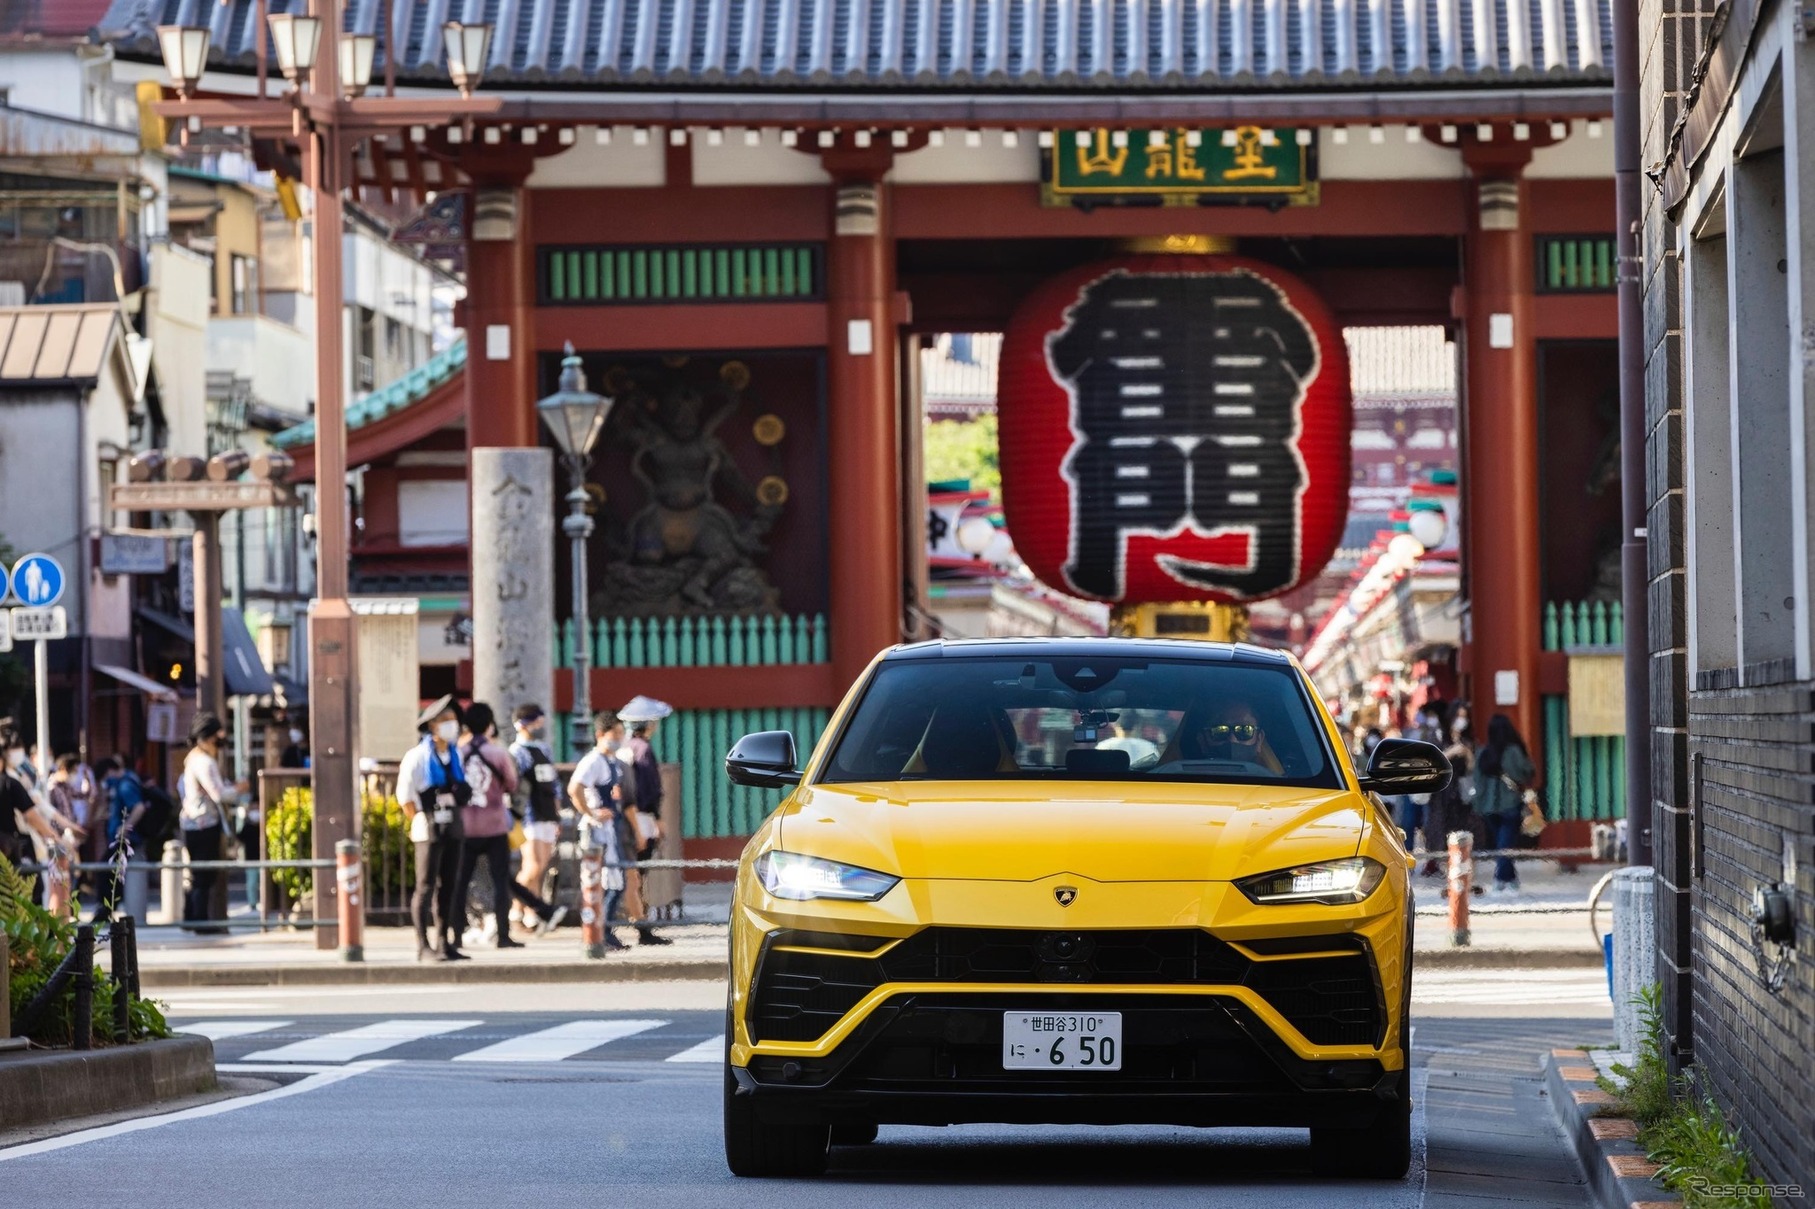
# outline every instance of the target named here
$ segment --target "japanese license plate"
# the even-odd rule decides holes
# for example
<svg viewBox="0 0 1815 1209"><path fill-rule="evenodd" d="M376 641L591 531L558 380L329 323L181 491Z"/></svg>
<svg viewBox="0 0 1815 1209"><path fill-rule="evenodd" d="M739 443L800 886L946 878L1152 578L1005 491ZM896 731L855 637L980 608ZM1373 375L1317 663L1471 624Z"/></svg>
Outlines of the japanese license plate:
<svg viewBox="0 0 1815 1209"><path fill-rule="evenodd" d="M1120 1071L1122 1055L1122 1014L1115 1012L1077 1013L1009 1012L1003 1015L1003 1067L1008 1070L1059 1070Z"/></svg>

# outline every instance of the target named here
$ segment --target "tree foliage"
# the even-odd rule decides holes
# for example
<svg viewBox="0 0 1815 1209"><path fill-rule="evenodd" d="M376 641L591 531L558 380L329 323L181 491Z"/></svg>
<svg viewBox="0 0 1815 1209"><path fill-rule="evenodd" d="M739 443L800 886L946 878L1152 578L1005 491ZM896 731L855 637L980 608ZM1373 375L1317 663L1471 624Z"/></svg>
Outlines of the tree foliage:
<svg viewBox="0 0 1815 1209"><path fill-rule="evenodd" d="M993 499L999 498L1001 484L997 417L992 414L985 414L968 421L944 420L928 423L924 429L924 468L927 482L938 482L962 479L969 481L972 489L988 491Z"/></svg>

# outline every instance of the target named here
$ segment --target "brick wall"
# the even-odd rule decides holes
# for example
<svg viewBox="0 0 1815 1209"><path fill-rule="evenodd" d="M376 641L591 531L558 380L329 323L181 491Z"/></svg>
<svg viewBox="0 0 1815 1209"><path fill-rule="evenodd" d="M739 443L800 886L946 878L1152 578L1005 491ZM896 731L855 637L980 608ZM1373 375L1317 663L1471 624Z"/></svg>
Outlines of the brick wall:
<svg viewBox="0 0 1815 1209"><path fill-rule="evenodd" d="M1654 863L1658 873L1657 902L1658 974L1664 990L1664 1024L1673 1052L1686 1060L1693 1043L1690 1003L1689 884L1685 839L1688 835L1687 647L1684 587L1681 264L1674 227L1655 188L1641 187L1641 242L1647 422L1648 625L1651 648L1650 672ZM1700 40L1695 0L1638 0L1641 165L1660 163L1682 105Z"/></svg>
<svg viewBox="0 0 1815 1209"><path fill-rule="evenodd" d="M1746 688L1733 668L1693 675L1688 664L1685 580L1682 277L1676 217L1665 212L1658 192L1646 186L1642 229L1647 419L1647 473L1654 850L1657 885L1658 971L1673 1062L1696 1070L1739 1129L1764 1178L1815 1185L1815 965L1807 952L1815 930L1815 684L1761 683L1788 669L1747 668ZM1642 164L1660 164L1702 49L1715 0L1639 0ZM1783 879L1787 844L1795 862L1795 915L1805 951L1777 995L1766 989L1748 927L1753 889Z"/></svg>
<svg viewBox="0 0 1815 1209"><path fill-rule="evenodd" d="M1772 1179L1815 1183L1815 964L1805 958L1792 964L1781 992L1773 995L1764 983L1749 926L1753 890L1783 880L1787 844L1795 862L1795 914L1805 946L1815 917L1815 806L1811 805L1811 769L1815 754L1815 686L1800 684L1691 692L1688 719L1696 783L1684 845L1689 871L1692 941L1694 1054L1696 1065L1743 1134L1761 1169Z"/></svg>

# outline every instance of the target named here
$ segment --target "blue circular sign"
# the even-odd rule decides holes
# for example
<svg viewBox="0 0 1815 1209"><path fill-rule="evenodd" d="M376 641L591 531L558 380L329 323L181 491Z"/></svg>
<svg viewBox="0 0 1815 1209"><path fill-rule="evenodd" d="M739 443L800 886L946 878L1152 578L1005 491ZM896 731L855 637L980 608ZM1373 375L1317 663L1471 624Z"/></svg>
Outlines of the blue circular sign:
<svg viewBox="0 0 1815 1209"><path fill-rule="evenodd" d="M0 603L5 602L10 593L10 574L8 568L0 562Z"/></svg>
<svg viewBox="0 0 1815 1209"><path fill-rule="evenodd" d="M15 563L12 575L14 591L24 606L34 608L47 608L57 603L65 589L64 571L56 559L41 553L32 553L24 556Z"/></svg>

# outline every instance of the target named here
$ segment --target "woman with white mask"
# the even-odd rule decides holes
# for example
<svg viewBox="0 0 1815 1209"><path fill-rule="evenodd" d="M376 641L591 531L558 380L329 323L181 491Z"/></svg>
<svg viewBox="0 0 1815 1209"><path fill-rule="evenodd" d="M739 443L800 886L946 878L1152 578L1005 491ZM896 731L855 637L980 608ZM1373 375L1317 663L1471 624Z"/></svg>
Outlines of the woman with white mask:
<svg viewBox="0 0 1815 1209"><path fill-rule="evenodd" d="M461 710L451 696L445 696L425 708L417 721L423 739L403 756L398 769L397 796L407 818L415 852L416 883L412 901L412 916L418 936L418 960L454 961L467 959L459 947L464 928L464 908L453 901L464 838L463 811L473 797L456 745L461 729Z"/></svg>

